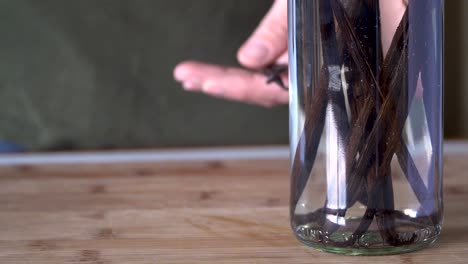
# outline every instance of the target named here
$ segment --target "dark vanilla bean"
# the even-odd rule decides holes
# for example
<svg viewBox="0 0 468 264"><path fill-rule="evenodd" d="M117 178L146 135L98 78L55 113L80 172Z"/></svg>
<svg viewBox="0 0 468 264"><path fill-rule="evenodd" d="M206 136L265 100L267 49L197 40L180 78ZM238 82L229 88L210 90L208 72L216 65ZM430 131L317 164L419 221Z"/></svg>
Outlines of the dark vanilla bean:
<svg viewBox="0 0 468 264"><path fill-rule="evenodd" d="M316 158L317 152L324 126L325 120L325 115L327 104L327 94L326 89L329 79L327 71L322 69L320 77L319 87L316 88L312 97L310 105L306 106L306 118L304 126L304 130L301 136L296 150L294 154L293 165L291 171L292 175L291 182L291 202L295 205L298 203L299 199L303 192L308 180ZM295 207L290 207L292 217L294 214Z"/></svg>

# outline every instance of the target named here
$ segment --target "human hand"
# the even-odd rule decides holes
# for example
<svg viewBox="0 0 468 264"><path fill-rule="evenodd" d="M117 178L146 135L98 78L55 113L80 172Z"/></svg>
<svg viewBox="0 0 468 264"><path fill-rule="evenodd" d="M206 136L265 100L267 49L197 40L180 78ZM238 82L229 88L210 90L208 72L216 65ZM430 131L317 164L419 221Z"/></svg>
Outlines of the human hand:
<svg viewBox="0 0 468 264"><path fill-rule="evenodd" d="M237 56L239 63L248 69L227 67L194 61L185 61L176 66L174 70L174 78L183 84L184 89L188 91L201 92L213 96L238 101L262 105L269 107L287 103L289 98L288 92L273 83L267 84L265 75L255 70L258 70L272 64L287 64L287 0L276 0L268 13L254 33L239 50ZM388 50L391 40L405 9L408 4L407 0L396 1L392 0L384 0L380 2L382 14L382 38L384 53ZM283 82L288 83L286 73L283 77Z"/></svg>
<svg viewBox="0 0 468 264"><path fill-rule="evenodd" d="M238 101L261 105L268 107L287 103L289 99L288 92L283 89L278 85L274 83L267 84L267 78L258 70L272 64L287 64L287 0L276 0L266 16L252 35L239 50L237 56L239 63L247 69L221 66L194 61L185 61L176 66L174 70L174 78L183 84L184 89L188 91L201 92L213 96ZM287 84L287 73L283 76L283 82Z"/></svg>

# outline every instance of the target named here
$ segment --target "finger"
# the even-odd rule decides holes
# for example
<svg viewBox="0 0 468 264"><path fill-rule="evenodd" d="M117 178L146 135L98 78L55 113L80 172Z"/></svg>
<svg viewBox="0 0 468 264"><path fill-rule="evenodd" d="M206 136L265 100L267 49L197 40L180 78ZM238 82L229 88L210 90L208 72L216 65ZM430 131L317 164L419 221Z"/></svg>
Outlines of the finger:
<svg viewBox="0 0 468 264"><path fill-rule="evenodd" d="M278 56L282 54L287 48L287 0L276 0L268 13L253 34L239 50L237 56L240 63L249 68L261 68L274 62Z"/></svg>
<svg viewBox="0 0 468 264"><path fill-rule="evenodd" d="M277 64L283 65L287 65L288 63L288 52L285 52L277 58L276 63Z"/></svg>
<svg viewBox="0 0 468 264"><path fill-rule="evenodd" d="M199 91L207 94L213 96L241 102L256 104L268 107L281 104L286 104L289 99L288 93L275 84L267 84L265 76L259 73L255 73L245 70L237 68L232 68L196 62L184 62L177 66L174 72L175 79L183 83L185 89L192 91Z"/></svg>
<svg viewBox="0 0 468 264"><path fill-rule="evenodd" d="M390 1L381 1L380 4L381 16L382 38L382 45L384 56L387 53L392 41L393 37L402 18L408 5L407 1L401 0L394 0Z"/></svg>

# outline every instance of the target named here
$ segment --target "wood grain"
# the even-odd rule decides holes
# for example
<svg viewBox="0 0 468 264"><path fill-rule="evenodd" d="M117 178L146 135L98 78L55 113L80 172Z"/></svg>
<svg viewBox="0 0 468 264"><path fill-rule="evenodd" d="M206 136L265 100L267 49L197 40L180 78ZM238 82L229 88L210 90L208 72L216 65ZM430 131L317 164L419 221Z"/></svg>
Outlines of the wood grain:
<svg viewBox="0 0 468 264"><path fill-rule="evenodd" d="M288 215L289 177L289 163L286 159L278 160L220 160L193 162L173 162L78 165L21 165L0 167L0 263L88 263L99 264L122 263L360 263L464 263L468 256L468 184L468 154L449 154L445 155L445 223L440 240L428 249L404 255L380 257L348 257L318 252L297 242L290 231Z"/></svg>

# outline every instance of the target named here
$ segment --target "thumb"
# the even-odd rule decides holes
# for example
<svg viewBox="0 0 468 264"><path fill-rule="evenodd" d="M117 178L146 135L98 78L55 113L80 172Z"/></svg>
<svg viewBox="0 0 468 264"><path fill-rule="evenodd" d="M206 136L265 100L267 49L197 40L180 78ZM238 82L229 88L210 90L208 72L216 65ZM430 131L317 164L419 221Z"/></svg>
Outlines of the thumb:
<svg viewBox="0 0 468 264"><path fill-rule="evenodd" d="M251 68L261 68L274 62L278 56L285 52L287 48L287 0L276 0L266 16L252 35L239 50L237 57L240 63L246 67Z"/></svg>

